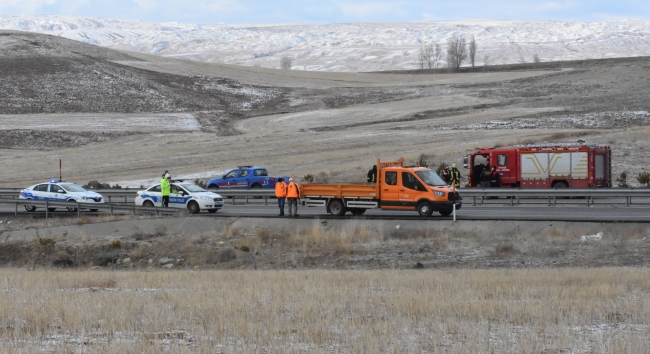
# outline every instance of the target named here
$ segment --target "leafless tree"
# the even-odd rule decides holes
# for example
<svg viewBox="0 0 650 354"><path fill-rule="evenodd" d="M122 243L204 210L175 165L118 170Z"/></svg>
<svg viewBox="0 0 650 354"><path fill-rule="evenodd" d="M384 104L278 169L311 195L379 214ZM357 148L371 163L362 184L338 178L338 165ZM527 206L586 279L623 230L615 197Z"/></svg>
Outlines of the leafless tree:
<svg viewBox="0 0 650 354"><path fill-rule="evenodd" d="M454 36L448 39L447 58L447 64L448 68L452 71L458 71L461 66L462 62L467 58L467 46L465 41L462 37L458 36Z"/></svg>
<svg viewBox="0 0 650 354"><path fill-rule="evenodd" d="M533 56L533 63L535 63L536 64L541 62L541 60L538 54L536 52Z"/></svg>
<svg viewBox="0 0 650 354"><path fill-rule="evenodd" d="M489 55L485 54L483 58L483 62L484 66L488 66L489 65L489 61L490 61Z"/></svg>
<svg viewBox="0 0 650 354"><path fill-rule="evenodd" d="M442 49L440 44L436 43L434 48L433 59L434 67L437 68L439 67L442 56Z"/></svg>
<svg viewBox="0 0 650 354"><path fill-rule="evenodd" d="M476 54L477 46L474 35L473 34L468 44L469 54L469 59L472 67L476 66L475 65L475 58Z"/></svg>
<svg viewBox="0 0 650 354"><path fill-rule="evenodd" d="M290 70L291 70L292 66L292 59L287 55L282 55L280 59L280 63L281 69Z"/></svg>
<svg viewBox="0 0 650 354"><path fill-rule="evenodd" d="M420 68L423 69L430 69L434 68L435 60L434 55L435 57L434 47L432 43L427 45L423 45L420 50L419 60Z"/></svg>

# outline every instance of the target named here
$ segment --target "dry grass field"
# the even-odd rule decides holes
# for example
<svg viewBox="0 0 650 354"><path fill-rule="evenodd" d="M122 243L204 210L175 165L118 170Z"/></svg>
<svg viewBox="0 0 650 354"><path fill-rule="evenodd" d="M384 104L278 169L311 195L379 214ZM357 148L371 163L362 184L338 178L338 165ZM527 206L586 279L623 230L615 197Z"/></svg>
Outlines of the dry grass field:
<svg viewBox="0 0 650 354"><path fill-rule="evenodd" d="M3 321L0 331L0 347L6 352L186 353L290 353L297 352L414 353L429 352L464 353L645 353L650 345L650 271L646 269L622 268L594 269L466 270L437 271L417 270L352 271L176 271L159 272L49 271L0 270L0 314Z"/></svg>

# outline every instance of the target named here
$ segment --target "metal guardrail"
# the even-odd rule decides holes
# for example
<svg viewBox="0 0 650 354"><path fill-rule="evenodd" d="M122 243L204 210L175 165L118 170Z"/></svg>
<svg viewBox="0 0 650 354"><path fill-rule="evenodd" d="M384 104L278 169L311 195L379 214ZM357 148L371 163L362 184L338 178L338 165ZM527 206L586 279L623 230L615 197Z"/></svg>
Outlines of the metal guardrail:
<svg viewBox="0 0 650 354"><path fill-rule="evenodd" d="M498 198L507 198L512 206L529 203L524 200L545 200L548 205L557 205L557 199L572 198L585 198L584 204L592 205L595 199L602 199L625 198L625 205L632 205L634 199L645 198L650 198L650 189L625 189L621 188L593 189L522 189L500 188L460 188L459 192L466 205L471 199L473 205L481 205L485 199ZM253 189L249 190L217 189L212 191L226 198L231 198L233 205L238 200L245 199L247 203L250 198L257 199L264 199L266 205L269 199L275 199L275 192L271 189ZM108 190L92 190L103 195L109 203L114 201L128 203L128 198L134 198L136 193L140 189L112 189ZM0 198L12 198L17 200L21 189L0 189ZM650 202L640 204L650 204ZM584 203L580 201L575 203Z"/></svg>
<svg viewBox="0 0 650 354"><path fill-rule="evenodd" d="M132 205L123 205L107 203L87 203L69 202L47 201L20 199L0 199L0 204L10 204L14 205L14 214L17 215L19 206L31 205L43 208L47 219L49 216L50 208L59 208L63 209L72 208L76 208L77 217L81 217L81 209L101 210L110 212L110 215L114 215L114 211L129 211L136 215L147 213L159 215L162 214L176 214L185 209L151 207L143 207Z"/></svg>

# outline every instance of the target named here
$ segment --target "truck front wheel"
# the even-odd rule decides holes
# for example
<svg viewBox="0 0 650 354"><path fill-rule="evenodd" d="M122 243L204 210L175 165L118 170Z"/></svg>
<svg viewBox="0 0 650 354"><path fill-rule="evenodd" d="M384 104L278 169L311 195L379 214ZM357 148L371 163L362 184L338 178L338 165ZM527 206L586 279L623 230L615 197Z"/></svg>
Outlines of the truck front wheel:
<svg viewBox="0 0 650 354"><path fill-rule="evenodd" d="M424 201L419 204L417 209L419 214L424 217L429 217L432 215L433 209L430 203L425 201Z"/></svg>
<svg viewBox="0 0 650 354"><path fill-rule="evenodd" d="M336 200L331 201L328 206L328 210L330 214L338 216L341 216L345 214L346 210L343 204L340 200L336 199Z"/></svg>

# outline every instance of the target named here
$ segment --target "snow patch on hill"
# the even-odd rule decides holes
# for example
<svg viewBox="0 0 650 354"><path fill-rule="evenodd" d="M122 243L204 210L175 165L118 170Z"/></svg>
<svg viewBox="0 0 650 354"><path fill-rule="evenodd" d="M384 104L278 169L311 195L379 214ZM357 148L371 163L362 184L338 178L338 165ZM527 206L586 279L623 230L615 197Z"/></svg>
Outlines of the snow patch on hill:
<svg viewBox="0 0 650 354"><path fill-rule="evenodd" d="M279 68L281 55L289 55L293 60L293 69L325 71L365 71L411 69L418 68L418 55L422 44L439 43L444 47L446 41L451 35L475 36L478 46L476 65L531 62L534 54L538 54L542 61L572 60L650 55L650 20L615 20L603 22L504 21L484 20L432 22L374 23L266 25L203 25L175 23L153 23L134 20L118 20L49 15L30 16L16 15L0 15L0 29L17 30L49 34L107 47L208 62Z"/></svg>

